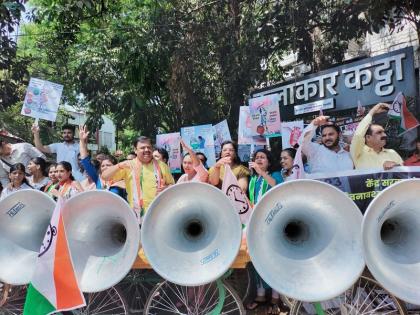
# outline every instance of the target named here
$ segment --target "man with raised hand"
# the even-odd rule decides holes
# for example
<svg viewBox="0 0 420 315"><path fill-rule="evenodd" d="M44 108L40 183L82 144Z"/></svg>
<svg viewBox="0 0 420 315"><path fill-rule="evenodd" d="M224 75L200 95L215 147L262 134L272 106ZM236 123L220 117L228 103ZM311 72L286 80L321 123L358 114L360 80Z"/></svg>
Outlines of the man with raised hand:
<svg viewBox="0 0 420 315"><path fill-rule="evenodd" d="M44 153L55 153L57 162L65 161L71 164L72 168L72 174L77 181L82 181L84 178L83 174L80 172L80 168L78 162L79 148L79 144L74 141L74 134L75 130L74 126L70 125L64 125L62 128L62 132L63 142L59 143L54 143L47 145L43 145L39 133L39 126L35 124L32 127L32 131L34 135L34 143L37 149Z"/></svg>
<svg viewBox="0 0 420 315"><path fill-rule="evenodd" d="M338 126L329 122L329 116L319 116L313 120L309 126L305 130L302 146L302 151L308 159L308 163L310 167L310 173L326 173L353 169L353 162L349 153L339 143L341 131ZM321 144L311 141L318 126L321 128Z"/></svg>
<svg viewBox="0 0 420 315"><path fill-rule="evenodd" d="M389 105L384 103L379 103L374 106L359 124L353 136L350 148L350 152L354 162L356 169L374 169L383 168L385 171L397 166L403 165L403 160L397 152L391 149L385 149L387 138L384 128L378 124L372 123L373 117L375 115L389 110Z"/></svg>

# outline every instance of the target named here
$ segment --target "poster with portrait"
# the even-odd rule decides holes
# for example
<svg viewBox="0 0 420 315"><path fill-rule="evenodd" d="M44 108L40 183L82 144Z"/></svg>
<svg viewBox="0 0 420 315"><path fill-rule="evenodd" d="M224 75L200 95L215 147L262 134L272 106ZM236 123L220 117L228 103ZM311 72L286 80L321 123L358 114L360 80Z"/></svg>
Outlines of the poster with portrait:
<svg viewBox="0 0 420 315"><path fill-rule="evenodd" d="M304 128L304 124L303 120L296 120L298 121L282 122L281 127L282 145L282 149L291 148L295 148L298 143L299 138L302 133Z"/></svg>
<svg viewBox="0 0 420 315"><path fill-rule="evenodd" d="M241 106L239 115L238 138L238 144L248 145L252 144L259 145L265 145L266 143L265 137L260 135L252 136L252 128L250 112L250 106Z"/></svg>
<svg viewBox="0 0 420 315"><path fill-rule="evenodd" d="M159 148L164 148L168 153L169 157L168 164L170 168L172 173L181 173L181 163L182 157L181 159L180 142L180 132L175 132L177 133L159 134L156 137L156 146Z"/></svg>
<svg viewBox="0 0 420 315"><path fill-rule="evenodd" d="M216 156L219 156L221 151L221 145L224 141L228 141L232 140L231 137L228 125L227 120L223 120L223 121L215 125L214 126L215 144L215 148Z"/></svg>
<svg viewBox="0 0 420 315"><path fill-rule="evenodd" d="M205 154L207 158L207 164L209 167L213 166L216 162L215 146L214 137L214 127L210 124L203 125L186 127L181 128L181 136L185 143L191 147L195 152L200 152Z"/></svg>
<svg viewBox="0 0 420 315"><path fill-rule="evenodd" d="M251 120L251 124L252 136L256 136L273 137L280 136L281 132L280 110L279 105L279 98L278 94L273 94L249 99L249 103Z"/></svg>
<svg viewBox="0 0 420 315"><path fill-rule="evenodd" d="M63 85L58 84L48 81L35 78L31 78L28 86L22 108L21 113L23 115L31 117L38 119L42 119L51 121L55 121L57 114L60 101L63 89Z"/></svg>

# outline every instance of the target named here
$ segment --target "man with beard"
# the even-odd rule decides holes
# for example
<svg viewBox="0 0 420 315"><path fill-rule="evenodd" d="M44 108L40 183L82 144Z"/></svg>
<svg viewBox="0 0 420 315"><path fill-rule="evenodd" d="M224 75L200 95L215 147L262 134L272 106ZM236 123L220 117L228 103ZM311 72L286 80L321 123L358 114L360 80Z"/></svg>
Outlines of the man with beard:
<svg viewBox="0 0 420 315"><path fill-rule="evenodd" d="M149 138L142 136L135 140L133 144L135 150L136 158L132 160L127 160L115 165L108 167L102 174L102 179L107 181L111 179L114 183L121 180L125 181L128 198L127 199L130 205L134 210L140 219L145 213L154 198L162 191L170 185L174 184L174 180L169 169L168 165L161 161L154 159L152 154L153 150L152 144Z"/></svg>
<svg viewBox="0 0 420 315"><path fill-rule="evenodd" d="M302 145L302 151L307 157L310 170L310 173L324 173L347 170L353 169L353 162L349 153L339 144L340 134L341 132L338 126L328 122L328 116L319 116L313 120L306 130ZM311 141L315 133L317 127L321 127L321 144L316 143Z"/></svg>
<svg viewBox="0 0 420 315"><path fill-rule="evenodd" d="M57 162L65 161L71 164L72 168L72 174L77 181L81 181L85 178L80 171L78 162L79 148L79 144L74 141L74 134L75 130L74 126L70 125L63 125L62 130L63 143L53 143L49 145L43 145L40 138L38 125L32 125L32 131L34 135L34 142L37 149L44 153L55 153Z"/></svg>
<svg viewBox="0 0 420 315"><path fill-rule="evenodd" d="M366 169L383 168L384 170L388 170L396 166L403 165L403 161L399 154L393 150L384 148L386 144L387 136L383 127L380 125L372 123L373 115L385 112L389 110L389 105L384 103L379 103L374 106L359 124L353 136L350 148L351 155L355 164L356 169Z"/></svg>
<svg viewBox="0 0 420 315"><path fill-rule="evenodd" d="M44 155L29 143L18 143L12 144L0 139L0 182L5 189L9 183L9 170L12 165L19 163L23 164L26 169L31 159L39 157L45 159Z"/></svg>

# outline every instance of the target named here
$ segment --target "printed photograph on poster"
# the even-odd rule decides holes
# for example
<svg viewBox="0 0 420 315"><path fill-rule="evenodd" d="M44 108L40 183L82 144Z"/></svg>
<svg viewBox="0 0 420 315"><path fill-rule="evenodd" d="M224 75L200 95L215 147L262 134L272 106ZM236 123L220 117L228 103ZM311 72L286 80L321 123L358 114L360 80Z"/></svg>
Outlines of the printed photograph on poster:
<svg viewBox="0 0 420 315"><path fill-rule="evenodd" d="M251 159L253 152L257 151L257 150L265 148L264 147L264 145L254 145L254 149L252 153L251 151L252 149L252 145L248 145L240 144L242 145L238 145L238 154L241 160L241 162L249 162Z"/></svg>
<svg viewBox="0 0 420 315"><path fill-rule="evenodd" d="M252 136L256 136L258 135L266 137L271 137L280 136L281 132L280 110L279 107L279 98L278 94L271 94L273 95L268 95L250 99L249 102L251 121Z"/></svg>
<svg viewBox="0 0 420 315"><path fill-rule="evenodd" d="M31 78L27 89L21 112L21 114L30 117L52 121L56 120L57 113L63 89L63 85L58 84L44 80L39 79L35 78Z"/></svg>
<svg viewBox="0 0 420 315"><path fill-rule="evenodd" d="M239 117L238 136L238 144L242 144L247 145L245 144L265 145L266 143L265 137L260 135L253 137L252 134L252 127L250 113L250 107L248 106L241 106L240 109Z"/></svg>
<svg viewBox="0 0 420 315"><path fill-rule="evenodd" d="M213 166L216 162L216 158L214 142L214 127L210 124L196 126L186 127L181 128L181 136L185 143L189 145L195 152L201 152L205 154L207 158L207 164L209 167Z"/></svg>
<svg viewBox="0 0 420 315"><path fill-rule="evenodd" d="M181 173L181 163L182 157L181 159L180 142L180 134L178 131L177 133L161 134L156 135L156 146L159 148L164 148L168 153L169 157L168 164L170 168L172 173Z"/></svg>
<svg viewBox="0 0 420 315"><path fill-rule="evenodd" d="M231 137L228 125L227 120L223 120L223 121L215 125L214 124L215 146L216 156L219 156L221 151L221 145L224 141L228 141L232 140Z"/></svg>
<svg viewBox="0 0 420 315"><path fill-rule="evenodd" d="M296 120L298 121L282 122L281 127L282 145L282 149L291 148L295 148L302 133L304 128L304 124L303 120Z"/></svg>

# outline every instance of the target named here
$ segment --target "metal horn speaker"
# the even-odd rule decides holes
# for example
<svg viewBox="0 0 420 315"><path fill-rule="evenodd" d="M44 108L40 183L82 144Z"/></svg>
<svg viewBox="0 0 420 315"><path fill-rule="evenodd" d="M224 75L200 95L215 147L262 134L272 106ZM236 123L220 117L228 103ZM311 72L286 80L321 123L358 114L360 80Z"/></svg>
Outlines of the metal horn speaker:
<svg viewBox="0 0 420 315"><path fill-rule="evenodd" d="M356 281L363 271L364 264L361 235L362 214L352 200L344 193L331 185L316 180L296 180L276 186L266 193L256 205L247 228L247 241L251 259L259 275L273 288L282 294L294 299L309 302L328 300L342 293Z"/></svg>
<svg viewBox="0 0 420 315"><path fill-rule="evenodd" d="M63 220L66 231L70 250L80 287L83 292L95 292L102 291L121 281L130 270L138 254L140 239L140 232L136 217L133 211L123 199L115 194L107 191L88 191L76 195L65 202L62 210Z"/></svg>
<svg viewBox="0 0 420 315"><path fill-rule="evenodd" d="M202 285L216 280L226 272L235 259L240 248L242 228L239 217L228 198L219 189L207 184L191 183L177 184L165 190L152 203L145 216L141 230L144 252L150 264L156 272L169 281L179 285L192 286Z"/></svg>
<svg viewBox="0 0 420 315"><path fill-rule="evenodd" d="M364 216L362 227L362 234L366 264L374 277L387 290L404 301L419 305L420 297L420 184L420 179L408 179L392 185L378 194L369 206Z"/></svg>
<svg viewBox="0 0 420 315"><path fill-rule="evenodd" d="M35 267L38 255L55 207L55 202L46 194L36 190L20 190L9 195L0 202L0 281L14 285L23 285L29 283L32 277Z"/></svg>

